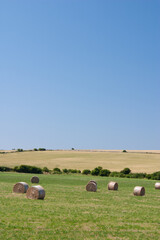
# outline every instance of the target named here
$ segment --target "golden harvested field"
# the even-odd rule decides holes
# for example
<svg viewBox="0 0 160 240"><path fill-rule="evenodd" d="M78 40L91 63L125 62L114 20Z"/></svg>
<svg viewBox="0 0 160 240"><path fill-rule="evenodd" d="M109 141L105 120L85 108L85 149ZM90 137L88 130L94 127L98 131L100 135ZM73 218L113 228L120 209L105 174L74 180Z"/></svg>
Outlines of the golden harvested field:
<svg viewBox="0 0 160 240"><path fill-rule="evenodd" d="M124 153L120 150L88 150L72 151L58 150L56 151L35 151L13 152L9 152L4 154L0 154L0 166L5 166L12 167L17 166L22 164L38 166L39 167L47 167L50 169L57 167L61 169L68 168L83 170L84 169L89 169L91 170L97 166L101 166L108 169L112 171L119 171L128 166L133 172L142 172L151 173L156 171L160 171L160 151L148 151L150 150L142 151L127 151L127 153Z"/></svg>

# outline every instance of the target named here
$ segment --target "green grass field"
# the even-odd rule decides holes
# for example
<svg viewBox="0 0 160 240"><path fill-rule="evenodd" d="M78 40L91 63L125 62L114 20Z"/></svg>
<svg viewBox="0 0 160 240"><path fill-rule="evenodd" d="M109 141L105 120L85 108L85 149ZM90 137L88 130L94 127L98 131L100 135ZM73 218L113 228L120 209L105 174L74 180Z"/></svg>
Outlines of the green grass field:
<svg viewBox="0 0 160 240"><path fill-rule="evenodd" d="M25 181L31 186L30 179L33 175L29 174L11 173L0 173L0 233L1 239L15 240L20 239L26 240L49 239L66 239L70 240L83 239L123 239L156 240L160 239L160 191L154 189L155 181L151 180L94 177L98 184L98 192L86 192L85 187L88 181L94 178L93 176L73 175L39 175L40 183L46 190L46 196L44 200L31 200L26 198L24 194L16 194L12 193L13 186L16 182ZM145 186L146 191L146 195L142 197L133 196L133 188L137 185ZM107 191L107 185L110 180L116 180L119 184L119 191Z"/></svg>
<svg viewBox="0 0 160 240"><path fill-rule="evenodd" d="M152 173L160 170L160 152L153 153L139 152L134 152L122 153L122 151L109 152L101 151L47 151L41 152L37 151L29 151L25 152L17 152L4 154L0 154L0 166L5 166L12 167L23 164L34 165L42 168L46 166L50 169L57 167L61 169L65 168L78 169L82 170L85 169L89 169L91 170L97 166L101 166L108 169L112 171L119 171L127 167L128 167L134 172L141 172Z"/></svg>

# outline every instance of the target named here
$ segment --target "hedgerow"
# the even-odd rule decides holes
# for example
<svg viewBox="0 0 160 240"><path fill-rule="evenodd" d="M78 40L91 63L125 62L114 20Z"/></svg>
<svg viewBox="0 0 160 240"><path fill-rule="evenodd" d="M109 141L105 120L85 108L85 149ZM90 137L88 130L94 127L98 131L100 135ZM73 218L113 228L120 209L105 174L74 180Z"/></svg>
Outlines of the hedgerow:
<svg viewBox="0 0 160 240"><path fill-rule="evenodd" d="M107 169L103 169L103 168L99 166L93 169L94 170L84 169L82 172L82 174L87 175L92 174L90 175L96 176L111 177L130 178L134 178L145 179L143 178L154 180L160 180L160 171L155 172L150 174L144 173L132 173L130 169L129 168L125 168L119 172L117 171L115 171L111 172L111 171ZM23 165L19 165L21 166L16 166L13 168L2 166L0 166L0 172L8 172L12 171L24 173L32 173L41 174L45 173L60 174L70 174L68 173L80 174L81 172L80 170L74 169L66 169L66 168L62 170L59 168L54 168L53 170L49 170L47 167L41 168L35 166Z"/></svg>

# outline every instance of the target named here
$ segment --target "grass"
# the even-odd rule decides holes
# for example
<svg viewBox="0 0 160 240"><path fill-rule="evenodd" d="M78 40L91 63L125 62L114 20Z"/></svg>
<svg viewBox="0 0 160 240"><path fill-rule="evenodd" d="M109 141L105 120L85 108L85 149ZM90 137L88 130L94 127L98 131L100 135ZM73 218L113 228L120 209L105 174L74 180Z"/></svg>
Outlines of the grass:
<svg viewBox="0 0 160 240"><path fill-rule="evenodd" d="M33 175L29 174L11 173L0 173L0 231L1 239L15 240L20 239L27 240L48 239L63 239L67 240L92 239L123 239L144 240L151 239L158 240L160 235L160 220L159 216L160 208L160 191L154 189L154 185L155 181L151 180L110 178L103 177L94 177L98 184L98 192L86 192L85 186L89 180L94 178L90 176L74 175L39 175L40 183L46 190L46 196L44 200L30 200L25 197L25 194L16 194L12 193L13 186L16 182L25 181L31 186L30 180ZM133 196L133 188L137 185L144 186L146 190L146 195L142 197ZM119 191L107 191L107 185L110 180L116 180L119 184Z"/></svg>
<svg viewBox="0 0 160 240"><path fill-rule="evenodd" d="M158 153L135 152L131 152L123 153L121 151L117 152L94 151L47 151L41 152L37 151L28 151L26 152L17 152L2 154L0 154L0 166L4 166L13 167L17 165L25 164L30 165L34 165L40 167L47 167L50 169L57 167L61 169L65 168L80 169L80 170L87 169L91 170L97 166L101 166L108 169L112 171L119 171L124 168L128 167L134 172L141 172L152 173L160 170L160 154Z"/></svg>

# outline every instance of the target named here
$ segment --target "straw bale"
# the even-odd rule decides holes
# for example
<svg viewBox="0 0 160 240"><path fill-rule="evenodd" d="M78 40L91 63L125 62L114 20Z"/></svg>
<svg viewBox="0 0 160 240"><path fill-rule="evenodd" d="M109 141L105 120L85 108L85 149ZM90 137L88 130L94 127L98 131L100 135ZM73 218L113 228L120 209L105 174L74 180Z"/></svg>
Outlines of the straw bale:
<svg viewBox="0 0 160 240"><path fill-rule="evenodd" d="M116 182L112 182L112 181L108 183L108 190L118 190L118 183Z"/></svg>
<svg viewBox="0 0 160 240"><path fill-rule="evenodd" d="M39 183L39 178L37 176L33 176L31 179L31 182L34 183Z"/></svg>
<svg viewBox="0 0 160 240"><path fill-rule="evenodd" d="M155 183L155 189L160 189L160 182L156 182L158 183Z"/></svg>
<svg viewBox="0 0 160 240"><path fill-rule="evenodd" d="M13 187L13 192L18 193L26 193L28 188L29 188L28 184L24 182L20 182L16 183Z"/></svg>
<svg viewBox="0 0 160 240"><path fill-rule="evenodd" d="M43 187L39 185L35 186L33 186L29 188L28 189L26 195L27 198L32 199L44 199L45 195L45 191Z"/></svg>
<svg viewBox="0 0 160 240"><path fill-rule="evenodd" d="M97 182L95 180L91 180L88 182L92 182L96 184L97 186Z"/></svg>
<svg viewBox="0 0 160 240"><path fill-rule="evenodd" d="M96 192L97 190L97 184L93 182L89 182L86 186L86 190L89 191Z"/></svg>
<svg viewBox="0 0 160 240"><path fill-rule="evenodd" d="M145 188L140 186L136 186L134 189L133 194L137 196L144 196L145 194Z"/></svg>

